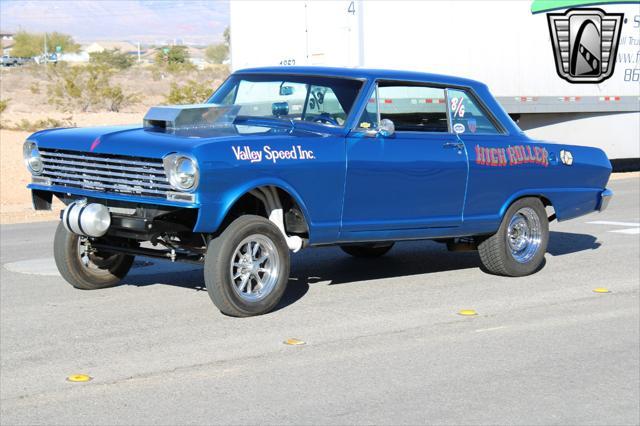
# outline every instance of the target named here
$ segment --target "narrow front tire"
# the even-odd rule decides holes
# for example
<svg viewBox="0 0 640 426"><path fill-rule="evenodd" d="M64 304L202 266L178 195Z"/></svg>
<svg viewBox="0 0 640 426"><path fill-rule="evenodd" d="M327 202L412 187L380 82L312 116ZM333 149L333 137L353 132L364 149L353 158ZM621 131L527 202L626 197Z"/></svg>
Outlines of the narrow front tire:
<svg viewBox="0 0 640 426"><path fill-rule="evenodd" d="M97 252L91 248L89 239L70 232L59 222L54 239L54 257L56 265L62 277L74 287L79 289L90 290L112 287L120 283L133 265L134 256L122 254Z"/></svg>

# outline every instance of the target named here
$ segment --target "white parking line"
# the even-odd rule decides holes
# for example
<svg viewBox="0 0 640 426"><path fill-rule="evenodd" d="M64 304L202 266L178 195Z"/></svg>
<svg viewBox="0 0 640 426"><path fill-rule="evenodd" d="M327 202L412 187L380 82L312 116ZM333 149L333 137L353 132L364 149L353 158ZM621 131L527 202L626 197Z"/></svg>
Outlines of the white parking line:
<svg viewBox="0 0 640 426"><path fill-rule="evenodd" d="M632 228L617 230L612 230L608 232L627 234L632 235L639 235L640 233L640 227L636 228Z"/></svg>
<svg viewBox="0 0 640 426"><path fill-rule="evenodd" d="M496 327L482 329L478 329L474 331L476 332L484 332L493 331L501 329L503 329L508 328L505 326L500 326Z"/></svg>
<svg viewBox="0 0 640 426"><path fill-rule="evenodd" d="M592 221L586 223L591 224L608 225L617 226L640 227L640 223L631 222L627 222L607 221Z"/></svg>
<svg viewBox="0 0 640 426"><path fill-rule="evenodd" d="M629 222L607 221L592 221L586 223L589 224L606 225L613 226L632 227L625 229L609 230L608 232L625 234L630 235L640 235L640 223L634 222Z"/></svg>

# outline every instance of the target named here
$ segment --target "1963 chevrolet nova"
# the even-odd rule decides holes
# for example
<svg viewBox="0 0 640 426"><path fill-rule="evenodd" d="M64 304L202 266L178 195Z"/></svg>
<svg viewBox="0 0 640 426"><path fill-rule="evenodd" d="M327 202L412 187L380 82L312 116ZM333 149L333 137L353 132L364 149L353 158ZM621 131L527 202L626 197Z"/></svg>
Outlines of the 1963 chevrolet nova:
<svg viewBox="0 0 640 426"><path fill-rule="evenodd" d="M290 251L321 245L337 245L352 256L374 257L386 254L397 240L432 239L446 243L449 248L476 248L488 272L515 277L534 273L542 266L549 235L549 220L566 220L605 208L612 193L605 187L612 169L606 155L598 149L530 140L501 108L484 84L471 80L423 73L375 70L299 67L252 69L235 72L203 105L152 107L141 126L59 129L36 132L24 144L25 162L33 176L31 185L35 209L50 209L53 195L66 203L55 237L54 254L61 275L76 288L95 289L116 285L128 272L136 255L203 263L206 288L215 305L225 314L239 316L261 315L273 309L281 298L289 279Z"/></svg>

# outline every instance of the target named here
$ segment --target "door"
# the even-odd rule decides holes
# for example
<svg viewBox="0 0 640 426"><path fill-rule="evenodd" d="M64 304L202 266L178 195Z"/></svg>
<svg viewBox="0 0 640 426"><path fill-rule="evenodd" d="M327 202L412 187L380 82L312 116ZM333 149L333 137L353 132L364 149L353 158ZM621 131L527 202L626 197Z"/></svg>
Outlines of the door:
<svg viewBox="0 0 640 426"><path fill-rule="evenodd" d="M467 153L464 144L450 129L445 90L441 88L407 83L379 82L370 99L357 125L347 138L347 166L345 195L342 224L342 236L344 240L370 239L375 236L367 231L384 231L384 238L392 239L396 230L398 236L410 237L412 229L454 227L461 226L468 169ZM395 133L388 137L376 134L375 129L382 118L392 120L395 125ZM416 232L415 237L422 236L421 232Z"/></svg>

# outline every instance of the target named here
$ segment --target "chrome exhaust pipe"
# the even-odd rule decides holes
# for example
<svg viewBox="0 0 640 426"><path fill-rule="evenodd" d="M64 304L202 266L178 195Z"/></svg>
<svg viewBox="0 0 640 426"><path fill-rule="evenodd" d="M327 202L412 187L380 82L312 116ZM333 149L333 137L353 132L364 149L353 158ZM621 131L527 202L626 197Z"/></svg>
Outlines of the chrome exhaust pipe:
<svg viewBox="0 0 640 426"><path fill-rule="evenodd" d="M68 231L79 235L91 237L100 237L105 235L111 224L111 217L108 208L102 204L92 203L88 204L86 200L81 200L70 203L64 210L62 216L62 220L63 224Z"/></svg>

